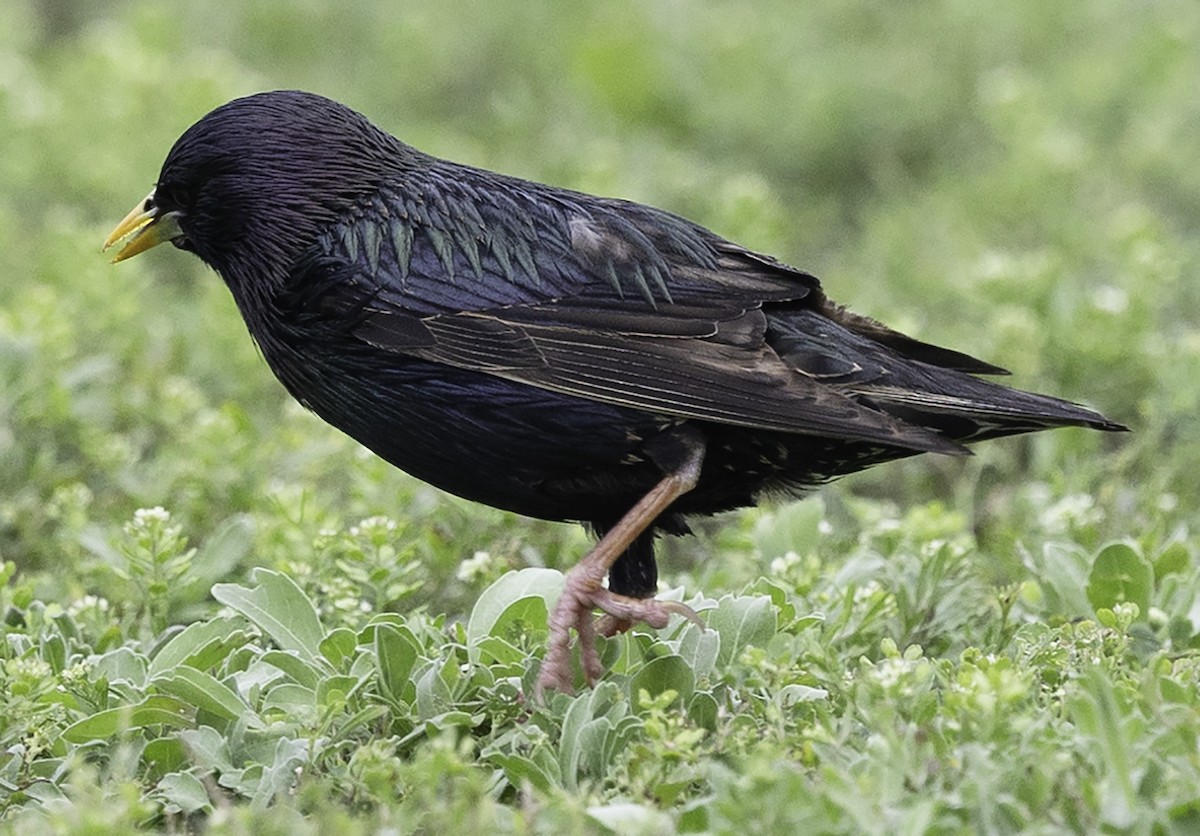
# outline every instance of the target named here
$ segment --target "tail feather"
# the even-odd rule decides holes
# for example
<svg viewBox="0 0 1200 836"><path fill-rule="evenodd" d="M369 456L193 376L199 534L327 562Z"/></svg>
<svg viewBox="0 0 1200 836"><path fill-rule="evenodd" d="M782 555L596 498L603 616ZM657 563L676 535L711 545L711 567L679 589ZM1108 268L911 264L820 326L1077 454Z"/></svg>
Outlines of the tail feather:
<svg viewBox="0 0 1200 836"><path fill-rule="evenodd" d="M879 339L838 323L812 310L791 310L769 316L768 338L776 352L798 372L814 378L859 402L912 424L931 429L961 444L1062 426L1084 426L1106 431L1123 431L1127 428L1084 406L1060 399L1003 386L974 376L984 369L996 369L983 362L965 363L973 358L915 341L889 330ZM918 345L922 350L904 351Z"/></svg>
<svg viewBox="0 0 1200 836"><path fill-rule="evenodd" d="M1086 407L1065 400L998 385L957 373L944 373L947 383L956 384L954 393L916 390L893 386L865 387L857 395L901 420L934 429L962 443L1064 426L1084 426L1105 431L1123 431L1127 428Z"/></svg>

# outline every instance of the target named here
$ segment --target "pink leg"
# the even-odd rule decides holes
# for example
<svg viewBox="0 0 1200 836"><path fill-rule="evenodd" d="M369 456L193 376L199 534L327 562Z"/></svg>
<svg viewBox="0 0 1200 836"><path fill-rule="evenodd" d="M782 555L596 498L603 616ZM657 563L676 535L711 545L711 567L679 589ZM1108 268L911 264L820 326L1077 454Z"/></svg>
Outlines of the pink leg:
<svg viewBox="0 0 1200 836"><path fill-rule="evenodd" d="M597 608L606 613L599 626L605 635L611 635L641 621L657 628L666 626L670 612L680 613L699 624L695 612L681 603L629 598L609 592L601 584L612 565L673 501L694 487L699 477L705 446L698 440L686 439L687 454L683 462L673 469L618 522L566 576L564 590L550 617L550 638L536 687L538 694L549 688L572 694L573 688L569 632L573 627L578 634L584 675L589 685L595 684L603 672L595 646L597 626L591 613Z"/></svg>

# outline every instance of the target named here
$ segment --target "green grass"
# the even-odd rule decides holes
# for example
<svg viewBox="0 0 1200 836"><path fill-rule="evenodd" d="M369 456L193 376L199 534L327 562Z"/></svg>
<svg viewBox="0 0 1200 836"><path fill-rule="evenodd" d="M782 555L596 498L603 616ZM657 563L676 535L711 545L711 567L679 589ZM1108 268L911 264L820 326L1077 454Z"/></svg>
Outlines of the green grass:
<svg viewBox="0 0 1200 836"><path fill-rule="evenodd" d="M492 3L482 6L246 2L232 5L11 0L0 5L0 748L0 829L34 833L185 832L842 833L1188 833L1200 828L1200 479L1200 287L1199 10L1190 2L844 4L839 2ZM801 502L778 502L697 525L700 536L663 543L666 588L705 612L709 631L678 623L604 643L608 674L598 688L538 705L525 700L544 647L547 600L588 541L577 527L526 520L448 497L389 468L291 403L255 352L225 288L195 260L166 247L114 268L97 252L104 235L150 185L171 142L201 114L237 94L299 86L343 100L425 151L565 186L652 202L819 274L834 298L913 334L1011 367L1016 385L1088 402L1136 430L1124 437L1072 430L981 445L969 462L923 457L848 478Z"/></svg>

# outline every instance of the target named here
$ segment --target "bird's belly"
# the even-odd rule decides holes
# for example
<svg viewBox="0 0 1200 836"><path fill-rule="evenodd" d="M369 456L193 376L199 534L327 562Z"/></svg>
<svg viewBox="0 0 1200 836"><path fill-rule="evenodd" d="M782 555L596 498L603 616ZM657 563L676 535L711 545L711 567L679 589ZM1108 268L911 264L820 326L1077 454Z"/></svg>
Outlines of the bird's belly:
<svg viewBox="0 0 1200 836"><path fill-rule="evenodd" d="M318 415L403 471L457 496L542 519L614 523L664 476L644 452L646 442L679 423L678 419L556 393L486 374L386 353L356 355L349 351L327 352L320 356L283 355L263 347L270 366L292 394ZM910 455L912 451L737 426L689 422L700 428L708 447L699 484L673 506L679 514L709 514L751 504L763 490L796 491L883 460Z"/></svg>
<svg viewBox="0 0 1200 836"><path fill-rule="evenodd" d="M318 374L310 363L301 374L294 363L277 375L297 399L327 421L403 471L458 496L533 517L592 521L619 517L662 476L656 467L639 453L644 442L674 423L673 419L560 394L480 373L416 360L400 362L390 357L387 363L372 363L366 368L324 368Z"/></svg>

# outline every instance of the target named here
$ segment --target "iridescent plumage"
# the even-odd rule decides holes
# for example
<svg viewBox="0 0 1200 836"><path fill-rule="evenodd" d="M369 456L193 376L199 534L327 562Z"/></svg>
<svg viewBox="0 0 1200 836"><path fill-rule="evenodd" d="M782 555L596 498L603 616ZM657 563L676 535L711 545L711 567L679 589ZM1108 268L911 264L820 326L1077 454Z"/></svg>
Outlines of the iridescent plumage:
<svg viewBox="0 0 1200 836"><path fill-rule="evenodd" d="M272 370L297 399L391 463L457 495L536 517L584 521L606 537L587 559L587 580L574 573L556 620L547 686L570 687L564 652L567 627L580 630L588 679L598 673L589 657L592 605L609 611L611 629L638 617L661 622L666 610L653 604L655 532L684 533L687 514L709 514L753 503L766 490L797 490L879 462L925 452L964 454L967 442L1065 425L1123 429L1094 411L1060 400L1004 387L976 377L1003 370L956 352L919 342L830 302L815 278L660 209L546 186L436 159L405 145L338 103L301 92L273 92L236 100L205 116L179 139L164 164L154 193L113 235L134 234L134 253L166 238L198 255L223 277ZM609 592L598 589L608 571Z"/></svg>

